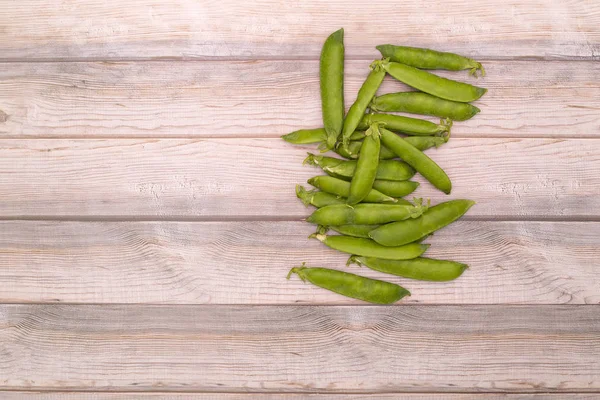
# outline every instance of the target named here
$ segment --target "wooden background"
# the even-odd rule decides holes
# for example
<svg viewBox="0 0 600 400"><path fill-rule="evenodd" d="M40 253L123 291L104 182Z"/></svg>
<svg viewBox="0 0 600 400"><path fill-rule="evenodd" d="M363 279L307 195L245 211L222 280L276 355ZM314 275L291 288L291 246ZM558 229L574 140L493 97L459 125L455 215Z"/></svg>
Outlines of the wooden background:
<svg viewBox="0 0 600 400"><path fill-rule="evenodd" d="M51 2L24 0L0 5L0 398L9 400L224 399L481 400L600 399L600 2L592 0L372 1L333 1L65 0ZM430 47L463 53L484 62L489 76L477 82L490 90L478 104L483 113L455 126L451 142L429 154L447 170L454 183L452 198L468 197L478 202L466 218L433 236L431 254L468 263L472 267L455 283L428 283L385 277L408 287L414 296L393 307L368 306L284 277L290 267L303 262L341 269L346 257L306 238L313 228L302 220L310 211L295 198L294 187L319 171L300 165L309 147L293 147L277 137L294 129L320 126L318 58L323 39L339 27L346 28L346 106L350 105L372 59L378 56L373 46L387 42ZM417 194L439 201L445 198L424 182ZM380 92L403 90L403 85L387 79ZM361 270L366 276L384 277L378 273Z"/></svg>

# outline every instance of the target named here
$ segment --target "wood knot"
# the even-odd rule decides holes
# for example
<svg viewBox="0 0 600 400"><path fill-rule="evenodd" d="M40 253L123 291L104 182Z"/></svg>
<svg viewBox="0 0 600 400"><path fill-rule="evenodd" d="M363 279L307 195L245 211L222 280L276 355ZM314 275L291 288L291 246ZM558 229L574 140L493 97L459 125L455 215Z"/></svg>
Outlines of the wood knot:
<svg viewBox="0 0 600 400"><path fill-rule="evenodd" d="M9 117L10 116L1 110L0 111L0 123L3 123L7 121Z"/></svg>

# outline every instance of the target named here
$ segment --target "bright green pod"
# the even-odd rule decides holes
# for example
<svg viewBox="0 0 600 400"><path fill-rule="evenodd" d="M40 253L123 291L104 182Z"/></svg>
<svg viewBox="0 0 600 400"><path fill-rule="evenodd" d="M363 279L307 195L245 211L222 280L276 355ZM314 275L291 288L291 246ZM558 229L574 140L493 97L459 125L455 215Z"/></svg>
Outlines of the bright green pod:
<svg viewBox="0 0 600 400"><path fill-rule="evenodd" d="M475 86L465 83L440 77L434 74L403 64L392 62L381 65L394 78L414 88L426 93L448 100L467 103L477 100L486 93L487 89Z"/></svg>
<svg viewBox="0 0 600 400"><path fill-rule="evenodd" d="M455 221L465 214L476 202L469 200L452 200L432 207L420 217L414 219L390 223L382 226L370 232L369 235L374 241L384 246L399 246L416 241L427 235L446 226Z"/></svg>
<svg viewBox="0 0 600 400"><path fill-rule="evenodd" d="M416 218L420 216L427 210L427 206L419 204L412 205L404 205L376 204L365 203L352 206L348 205L333 205L320 208L314 211L306 220L311 223L327 226L348 225L375 225L404 220L410 218Z"/></svg>
<svg viewBox="0 0 600 400"><path fill-rule="evenodd" d="M363 142L362 140L358 141L352 141L348 143L347 150L341 145L336 146L334 151L341 156L350 159L357 159ZM379 160L389 160L397 157L394 153L381 144L380 143Z"/></svg>
<svg viewBox="0 0 600 400"><path fill-rule="evenodd" d="M485 71L482 64L472 59L457 54L432 50L432 49L385 44L376 46L384 58L388 58L392 61L411 66L416 68L434 70L438 69L456 71L470 69L470 75L477 76L477 71L481 72L481 76L485 76Z"/></svg>
<svg viewBox="0 0 600 400"><path fill-rule="evenodd" d="M353 224L351 225L347 225L329 226L329 228L343 235L349 236L369 239L368 235L371 230L375 229L381 225L359 225Z"/></svg>
<svg viewBox="0 0 600 400"><path fill-rule="evenodd" d="M307 206L312 205L318 208L333 205L346 205L346 199L339 197L332 194L316 190L307 191L304 187L300 185L296 185L296 194L299 199Z"/></svg>
<svg viewBox="0 0 600 400"><path fill-rule="evenodd" d="M355 131L373 97L374 97L386 74L384 66L388 61L382 60L376 60L371 63L370 68L371 70L365 81L359 90L356 100L350 108L344 120L342 132L342 146L346 147L351 137Z"/></svg>
<svg viewBox="0 0 600 400"><path fill-rule="evenodd" d="M324 128L327 134L325 145L326 149L333 149L337 140L341 133L344 120L344 95L343 91L344 73L344 46L343 41L344 31L341 29L329 35L323 46L320 58L320 87Z"/></svg>
<svg viewBox="0 0 600 400"><path fill-rule="evenodd" d="M404 137L403 140L416 148L421 151L424 151L431 148L435 147L439 147L444 144L449 140L449 134L444 136L412 136Z"/></svg>
<svg viewBox="0 0 600 400"><path fill-rule="evenodd" d="M316 129L304 129L295 131L285 135L281 136L282 139L290 143L295 144L307 144L318 143L323 142L327 140L327 136L326 132L324 128L318 128Z"/></svg>
<svg viewBox="0 0 600 400"><path fill-rule="evenodd" d="M359 203L368 195L372 188L377 174L380 148L380 133L378 128L378 124L373 124L368 129L360 151L355 171L351 181L350 190L347 203L351 205Z"/></svg>
<svg viewBox="0 0 600 400"><path fill-rule="evenodd" d="M360 130L361 129L374 123L381 123L386 129L411 135L425 136L438 135L449 133L453 122L449 119L441 120L439 125L432 122L425 120L391 114L370 113L364 116L359 125ZM360 135L352 135L356 136Z"/></svg>
<svg viewBox="0 0 600 400"><path fill-rule="evenodd" d="M448 118L454 121L462 121L470 119L475 115L480 112L480 109L468 103L457 102L443 99L426 93L418 92L399 92L386 94L374 97L369 107L372 111L381 112L401 112L424 115L436 116L442 118Z"/></svg>
<svg viewBox="0 0 600 400"><path fill-rule="evenodd" d="M402 181L380 180L375 180L373 186L373 188L387 195L392 197L396 197L400 198L408 195L415 191L420 185L418 182L410 181Z"/></svg>
<svg viewBox="0 0 600 400"><path fill-rule="evenodd" d="M382 142L399 157L410 165L418 172L437 188L447 194L451 193L451 182L447 175L437 164L421 151L416 148L394 133L383 128L380 128Z"/></svg>
<svg viewBox="0 0 600 400"><path fill-rule="evenodd" d="M304 160L304 164L312 165L321 167L324 172L331 176L345 180L349 180L353 177L357 162L356 160L346 160L308 153L308 157ZM376 177L377 180L389 180L402 181L407 180L413 177L415 173L414 169L404 162L396 160L380 160L378 165Z"/></svg>
<svg viewBox="0 0 600 400"><path fill-rule="evenodd" d="M300 267L295 267L291 269L287 277L288 280L294 273L298 275L302 281L307 281L317 286L348 297L357 299L376 304L391 304L396 302L402 298L411 295L409 291L399 285L379 280L372 279L341 271L317 267L305 267L304 265Z"/></svg>
<svg viewBox="0 0 600 400"><path fill-rule="evenodd" d="M388 260L370 257L351 256L347 264L355 263L380 272L412 279L428 281L450 281L459 277L468 267L468 265L452 261L440 260L420 257L409 260Z"/></svg>
<svg viewBox="0 0 600 400"><path fill-rule="evenodd" d="M402 260L415 258L420 256L431 246L427 244L422 244L412 243L401 246L383 246L370 239L359 238L340 235L334 235L330 236L323 234L317 233L308 237L317 239L329 247L336 250L354 255L396 260Z"/></svg>
<svg viewBox="0 0 600 400"><path fill-rule="evenodd" d="M342 180L329 176L317 176L309 179L307 182L325 192L333 194L338 196L347 198L350 192L350 182ZM396 203L399 201L392 197L385 195L377 190L371 189L368 195L363 200L364 202L371 203Z"/></svg>

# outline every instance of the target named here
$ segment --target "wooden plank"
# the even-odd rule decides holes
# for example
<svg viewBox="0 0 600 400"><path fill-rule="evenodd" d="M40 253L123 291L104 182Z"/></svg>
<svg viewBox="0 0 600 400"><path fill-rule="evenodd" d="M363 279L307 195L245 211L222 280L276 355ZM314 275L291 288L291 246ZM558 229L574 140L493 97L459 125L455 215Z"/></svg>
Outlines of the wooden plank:
<svg viewBox="0 0 600 400"><path fill-rule="evenodd" d="M260 393L256 394L248 393L138 393L129 392L113 393L89 392L0 392L0 398L7 400L69 400L73 399L80 400L121 400L125 399L176 400L251 400L259 399L264 400L323 400L328 399L339 400L441 400L561 400L597 400L597 394L494 394L489 393L479 394L452 394L446 393L442 394L404 393L382 394L276 394Z"/></svg>
<svg viewBox="0 0 600 400"><path fill-rule="evenodd" d="M600 304L598 285L598 260L600 256L600 232L593 222L514 222L460 221L440 231L426 242L433 244L426 254L431 257L451 259L467 263L471 267L457 281L443 283L415 281L375 272L366 268L344 267L348 255L329 249L317 241L306 239L315 227L305 222L83 222L5 221L0 224L0 302L24 303L28 302L216 304L364 304L302 282L295 277L287 282L285 276L291 267L306 262L310 265L340 269L377 279L392 281L409 289L413 294L402 303L443 304Z"/></svg>
<svg viewBox="0 0 600 400"><path fill-rule="evenodd" d="M0 310L0 341L3 345L0 384L1 389L57 390L132 391L162 390L232 392L329 392L333 393L414 392L476 392L480 391L555 392L574 392L597 391L600 387L600 308L596 306L470 306L328 307L286 306L83 306L1 305Z"/></svg>
<svg viewBox="0 0 600 400"><path fill-rule="evenodd" d="M297 129L322 126L321 117L317 61L195 62L171 62L144 63L9 63L0 68L0 131L4 137L189 137L275 137ZM478 104L483 111L470 121L455 123L453 136L580 137L600 137L600 62L535 62L502 61L485 63L489 74L483 79L468 79L466 73L440 73L448 77L458 77L489 88L489 92ZM368 61L348 61L346 65L346 105L350 106L368 71ZM404 86L388 77L379 92L384 93L405 90Z"/></svg>
<svg viewBox="0 0 600 400"><path fill-rule="evenodd" d="M55 216L83 217L102 216L148 218L194 218L199 219L238 218L300 218L311 212L295 198L294 186L319 173L318 169L301 165L307 149L314 151L314 147L293 146L279 139L251 139L147 140L0 140L0 192L3 196L0 206L0 216L13 218ZM597 219L600 211L600 177L597 172L600 168L600 140L590 139L557 140L551 139L457 139L429 153L448 172L454 183L452 198L470 198L479 202L468 215L481 218L588 218ZM435 202L447 200L448 196L434 190L430 184L424 183L415 195L431 198Z"/></svg>
<svg viewBox="0 0 600 400"><path fill-rule="evenodd" d="M3 8L0 12L3 39L0 45L2 59L87 59L157 58L162 57L211 59L220 57L251 58L317 58L324 39L336 29L344 26L347 57L372 57L376 56L375 45L390 42L401 42L408 45L429 46L476 56L546 58L597 58L600 53L600 9L597 2L584 0L537 0L525 2L516 0L467 2L456 0L431 2L424 8L418 1L400 5L392 0L353 2L350 8L347 1L336 0L325 3L313 0L299 4L270 0L261 0L249 3L234 0L197 2L185 0L176 0L166 3L159 0L136 0L125 3L114 0L94 0L57 2L49 4L28 0Z"/></svg>

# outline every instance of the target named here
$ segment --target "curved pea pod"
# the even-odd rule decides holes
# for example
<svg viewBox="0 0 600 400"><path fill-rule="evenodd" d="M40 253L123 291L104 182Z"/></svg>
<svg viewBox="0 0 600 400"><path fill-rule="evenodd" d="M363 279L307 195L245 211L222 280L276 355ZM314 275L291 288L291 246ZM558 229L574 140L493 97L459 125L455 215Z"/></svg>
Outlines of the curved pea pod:
<svg viewBox="0 0 600 400"><path fill-rule="evenodd" d="M329 228L343 235L349 236L369 239L368 235L370 231L380 226L381 225L362 225L350 224L352 225L347 225L329 226Z"/></svg>
<svg viewBox="0 0 600 400"><path fill-rule="evenodd" d="M482 64L472 59L457 54L432 50L432 49L385 44L376 46L384 58L388 58L392 61L411 66L416 68L433 70L440 69L444 70L457 71L469 69L470 75L477 76L477 71L481 72L481 76L485 76L485 71Z"/></svg>
<svg viewBox="0 0 600 400"><path fill-rule="evenodd" d="M444 119L438 124L425 120L390 114L371 113L373 114L366 114L361 121L358 128L363 128L374 123L380 123L384 125L386 129L404 133L410 135L426 136L443 134L449 132L452 126L452 121L449 119Z"/></svg>
<svg viewBox="0 0 600 400"><path fill-rule="evenodd" d="M318 208L333 205L342 205L346 204L345 199L339 197L332 194L320 191L314 190L307 191L304 187L300 185L296 185L296 194L299 199L301 199L305 206L313 205Z"/></svg>
<svg viewBox="0 0 600 400"><path fill-rule="evenodd" d="M304 164L307 164L321 167L324 172L331 176L345 180L350 180L354 174L357 162L354 160L346 160L308 153L308 157L304 160ZM389 180L402 181L410 179L415 173L414 169L404 162L395 160L380 160L377 170L376 179L383 180Z"/></svg>
<svg viewBox="0 0 600 400"><path fill-rule="evenodd" d="M325 192L347 198L350 192L350 182L345 181L329 176L317 176L309 179L307 182ZM368 195L363 200L369 203L396 203L399 201L392 197L385 195L377 190L371 189Z"/></svg>
<svg viewBox="0 0 600 400"><path fill-rule="evenodd" d="M412 136L404 137L403 140L416 148L421 151L424 151L431 148L435 147L439 147L444 144L449 140L450 135L445 135L443 136Z"/></svg>
<svg viewBox="0 0 600 400"><path fill-rule="evenodd" d="M365 266L376 271L412 279L428 281L450 281L459 277L468 267L466 264L444 260L439 260L421 257L410 260L388 260L370 257L351 256L346 264L356 263L361 266Z"/></svg>
<svg viewBox="0 0 600 400"><path fill-rule="evenodd" d="M383 65L383 68L394 78L414 88L426 93L445 99L465 103L474 101L478 99L486 93L487 89L475 86L465 83L440 77L434 74L403 64L392 62Z"/></svg>
<svg viewBox="0 0 600 400"><path fill-rule="evenodd" d="M349 142L345 150L343 146L339 145L333 151L345 158L352 159L357 159L359 155L363 140L358 141L353 141ZM380 144L380 148L379 157L380 160L389 160L397 157L393 152L384 146L385 145Z"/></svg>
<svg viewBox="0 0 600 400"><path fill-rule="evenodd" d="M348 297L357 299L376 304L391 304L410 294L408 290L398 285L384 281L372 279L341 271L317 267L306 267L303 265L291 269L287 277L288 280L294 272L305 282L307 281L317 286Z"/></svg>
<svg viewBox="0 0 600 400"><path fill-rule="evenodd" d="M447 175L437 164L421 151L416 148L397 135L381 127L381 138L384 144L404 161L410 165L418 172L437 188L447 194L451 193L451 182Z"/></svg>
<svg viewBox="0 0 600 400"><path fill-rule="evenodd" d="M281 136L282 139L290 143L295 144L307 144L318 143L323 142L327 140L327 136L326 132L324 128L318 128L316 129L304 129L295 131L285 135Z"/></svg>
<svg viewBox="0 0 600 400"><path fill-rule="evenodd" d="M425 236L448 225L462 216L476 203L470 200L452 200L432 207L420 217L410 220L389 223L371 231L369 235L373 240L382 245L387 246L399 246L416 241Z"/></svg>
<svg viewBox="0 0 600 400"><path fill-rule="evenodd" d="M356 100L350 108L344 120L342 132L342 146L346 147L349 141L372 99L374 97L386 74L384 66L387 62L386 60L376 60L371 63L370 68L371 70L365 81L359 90Z"/></svg>
<svg viewBox="0 0 600 400"><path fill-rule="evenodd" d="M364 203L353 206L347 205L333 205L320 208L314 211L307 219L308 222L326 226L347 225L355 224L358 225L374 225L414 218L421 216L423 212L427 210L427 207L420 204L412 205L402 205L374 204Z"/></svg>
<svg viewBox="0 0 600 400"><path fill-rule="evenodd" d="M419 182L409 181L402 181L380 180L375 180L373 186L373 188L389 196L394 197L403 197L408 195L415 191L419 186Z"/></svg>
<svg viewBox="0 0 600 400"><path fill-rule="evenodd" d="M366 135L364 130L356 130L350 137L350 141L360 140L364 139ZM368 126L364 128L367 129L368 127Z"/></svg>
<svg viewBox="0 0 600 400"><path fill-rule="evenodd" d="M343 95L344 67L344 46L343 42L344 30L340 29L329 36L326 40L323 46L320 58L320 87L322 106L323 121L327 136L325 147L328 149L332 149L341 133L344 120L344 99Z"/></svg>
<svg viewBox="0 0 600 400"><path fill-rule="evenodd" d="M427 244L420 244L412 243L401 246L395 246L393 247L380 245L373 240L340 235L329 236L324 234L316 233L308 237L315 238L331 248L343 252L351 254L365 256L396 260L402 260L415 258L420 256L431 246Z"/></svg>
<svg viewBox="0 0 600 400"><path fill-rule="evenodd" d="M380 144L379 124L373 124L368 129L360 151L355 171L351 181L350 190L347 203L351 205L361 202L369 193L373 187L373 183L376 178L379 160Z"/></svg>
<svg viewBox="0 0 600 400"><path fill-rule="evenodd" d="M372 111L383 112L401 112L424 115L436 116L442 118L448 118L454 121L462 121L470 119L475 115L480 112L480 109L470 104L443 99L426 93L418 92L400 92L387 94L373 98L369 107Z"/></svg>

